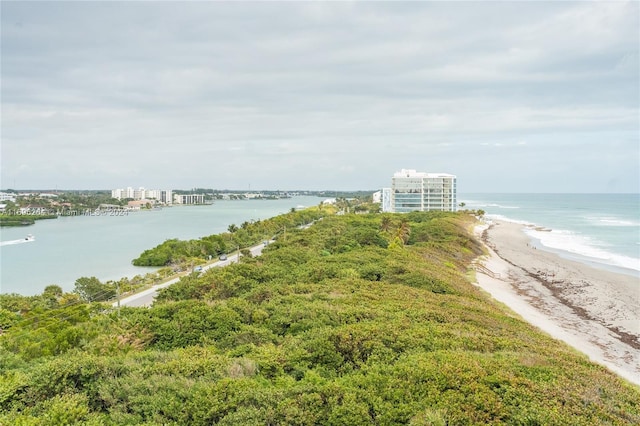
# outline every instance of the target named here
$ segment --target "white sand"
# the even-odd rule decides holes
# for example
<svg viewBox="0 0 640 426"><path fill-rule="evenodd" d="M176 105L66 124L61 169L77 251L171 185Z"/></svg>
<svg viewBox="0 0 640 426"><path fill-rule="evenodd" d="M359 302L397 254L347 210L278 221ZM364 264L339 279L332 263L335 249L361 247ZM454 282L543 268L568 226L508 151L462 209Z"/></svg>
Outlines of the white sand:
<svg viewBox="0 0 640 426"><path fill-rule="evenodd" d="M477 226L476 233L479 238L484 234L489 255L480 262L487 269L479 268L477 275L478 285L499 301L507 305L527 321L556 338L564 341L585 354L593 361L603 365L633 383L640 385L640 280L632 276L593 268L578 262L564 259L557 255L532 246L529 238L523 231L524 225L507 222L495 222L490 226Z"/></svg>

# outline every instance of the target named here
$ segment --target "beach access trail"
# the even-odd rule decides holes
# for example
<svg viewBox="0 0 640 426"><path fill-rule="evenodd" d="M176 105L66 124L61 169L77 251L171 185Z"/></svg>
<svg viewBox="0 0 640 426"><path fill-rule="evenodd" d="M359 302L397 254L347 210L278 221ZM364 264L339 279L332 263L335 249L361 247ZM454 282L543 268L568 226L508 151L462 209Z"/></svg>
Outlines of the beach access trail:
<svg viewBox="0 0 640 426"><path fill-rule="evenodd" d="M494 221L491 225L476 226L476 236L482 238L490 254L479 261L481 265L476 268L477 284L495 299L505 304L527 321L556 338L564 341L590 358L633 383L640 386L640 280L632 275L597 269L576 261L569 260L534 246L523 231L524 225L502 221Z"/></svg>

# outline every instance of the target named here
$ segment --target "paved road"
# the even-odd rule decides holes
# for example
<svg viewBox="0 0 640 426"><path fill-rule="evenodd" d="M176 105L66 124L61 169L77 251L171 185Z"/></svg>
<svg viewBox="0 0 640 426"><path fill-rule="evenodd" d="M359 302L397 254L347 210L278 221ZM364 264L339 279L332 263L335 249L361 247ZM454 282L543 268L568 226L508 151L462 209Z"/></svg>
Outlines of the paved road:
<svg viewBox="0 0 640 426"><path fill-rule="evenodd" d="M152 287L139 293L121 299L120 306L139 307L147 307L152 305L160 289L167 287L179 281L181 277L178 277L164 283ZM239 260L239 255L235 254L229 256L227 260L220 260L202 267L203 272L214 267L224 267ZM260 256L264 247L264 242L250 248L251 256ZM117 307L117 302L113 302L113 306Z"/></svg>

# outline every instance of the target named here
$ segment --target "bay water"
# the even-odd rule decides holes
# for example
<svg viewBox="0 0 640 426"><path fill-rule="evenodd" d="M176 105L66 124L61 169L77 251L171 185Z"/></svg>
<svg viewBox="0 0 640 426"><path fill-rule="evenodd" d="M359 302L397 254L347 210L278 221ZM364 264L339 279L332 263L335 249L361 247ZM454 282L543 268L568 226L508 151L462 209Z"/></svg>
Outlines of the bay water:
<svg viewBox="0 0 640 426"><path fill-rule="evenodd" d="M640 194L467 194L458 196L459 201L466 204L465 208L485 210L487 219L503 220L530 225L525 230L535 245L569 259L576 260L595 267L640 276Z"/></svg>
<svg viewBox="0 0 640 426"><path fill-rule="evenodd" d="M298 196L290 198L271 200L228 200L216 201L213 205L195 206L177 206L155 210L132 212L121 216L101 215L61 216L56 219L36 221L34 225L26 227L4 227L0 229L0 293L16 293L24 295L40 294L48 284L57 284L65 291L73 290L76 278L94 276L103 281L144 274L158 269L132 266L131 261L147 249L152 248L168 239L193 239L225 232L230 224L240 225L245 221L262 220L288 212L292 208L317 205L324 199L313 196ZM32 242L26 240L28 233L35 237Z"/></svg>

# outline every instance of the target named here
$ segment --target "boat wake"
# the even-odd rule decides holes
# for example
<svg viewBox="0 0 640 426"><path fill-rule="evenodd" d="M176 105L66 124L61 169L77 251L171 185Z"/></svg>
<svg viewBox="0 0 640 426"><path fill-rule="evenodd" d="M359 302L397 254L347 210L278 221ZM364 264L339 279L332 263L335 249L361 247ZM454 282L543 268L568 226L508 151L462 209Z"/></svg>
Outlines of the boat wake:
<svg viewBox="0 0 640 426"><path fill-rule="evenodd" d="M11 245L26 243L35 241L35 237L30 234L26 237L22 239L6 241L0 242L0 246Z"/></svg>

